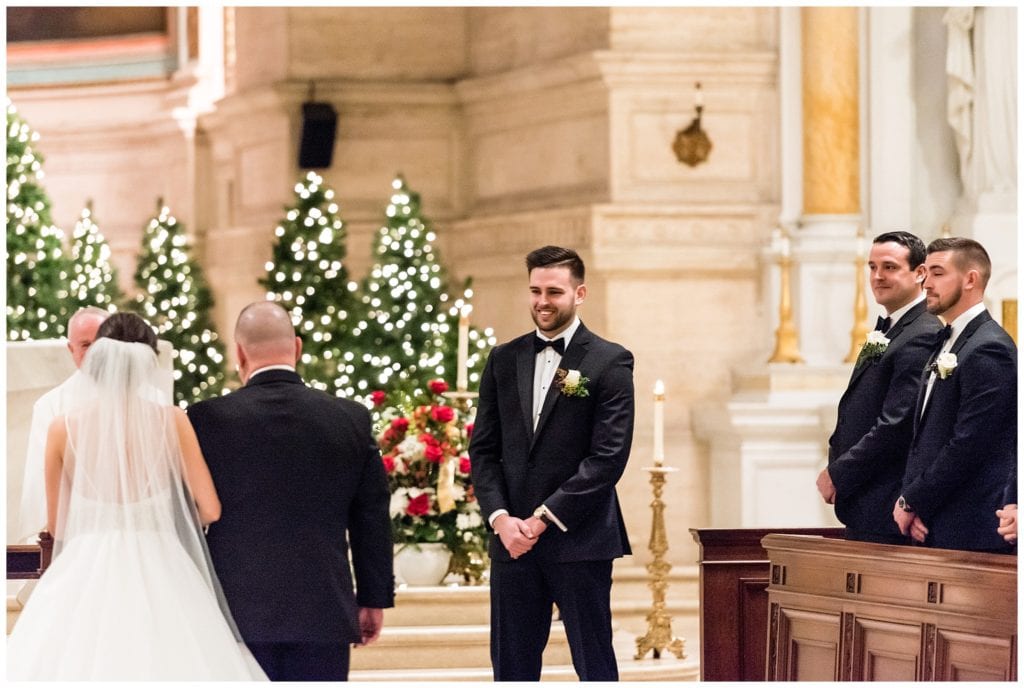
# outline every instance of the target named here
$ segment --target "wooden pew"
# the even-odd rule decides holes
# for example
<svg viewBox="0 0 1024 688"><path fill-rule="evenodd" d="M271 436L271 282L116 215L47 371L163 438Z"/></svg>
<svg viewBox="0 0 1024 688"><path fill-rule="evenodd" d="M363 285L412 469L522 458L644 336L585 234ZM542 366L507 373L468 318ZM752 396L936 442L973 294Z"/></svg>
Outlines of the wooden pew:
<svg viewBox="0 0 1024 688"><path fill-rule="evenodd" d="M778 528L738 529L705 528L689 530L700 548L699 560L700 580L700 661L701 681L763 681L766 674L765 662L767 642L769 559L760 541L768 534L784 532L843 538L844 528Z"/></svg>
<svg viewBox="0 0 1024 688"><path fill-rule="evenodd" d="M771 580L768 590L770 616L766 680L1013 681L1017 680L1017 556L864 543L798 535L768 534L762 541L771 563Z"/></svg>

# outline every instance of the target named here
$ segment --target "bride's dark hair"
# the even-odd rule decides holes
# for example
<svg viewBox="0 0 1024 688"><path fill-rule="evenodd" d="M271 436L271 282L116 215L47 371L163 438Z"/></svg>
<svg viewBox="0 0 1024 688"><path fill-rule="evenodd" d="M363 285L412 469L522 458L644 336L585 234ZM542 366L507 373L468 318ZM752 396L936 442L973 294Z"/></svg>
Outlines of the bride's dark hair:
<svg viewBox="0 0 1024 688"><path fill-rule="evenodd" d="M106 337L116 340L133 343L143 343L149 346L158 355L156 332L141 317L133 313L115 313L108 317L101 325L97 332L96 339Z"/></svg>

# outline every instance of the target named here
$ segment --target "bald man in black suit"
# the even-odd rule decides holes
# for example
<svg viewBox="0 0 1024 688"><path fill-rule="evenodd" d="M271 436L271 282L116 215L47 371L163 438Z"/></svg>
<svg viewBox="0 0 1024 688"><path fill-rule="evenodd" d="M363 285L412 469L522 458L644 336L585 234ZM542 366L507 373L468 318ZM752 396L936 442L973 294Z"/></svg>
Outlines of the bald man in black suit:
<svg viewBox="0 0 1024 688"><path fill-rule="evenodd" d="M209 528L208 543L213 563L241 635L271 680L347 680L350 644L368 644L380 635L384 608L393 606L392 541L388 506L390 494L366 407L307 387L294 369L302 350L288 314L280 305L265 301L248 305L238 317L235 335L239 372L246 385L231 394L194 404L188 411L222 503L222 518Z"/></svg>

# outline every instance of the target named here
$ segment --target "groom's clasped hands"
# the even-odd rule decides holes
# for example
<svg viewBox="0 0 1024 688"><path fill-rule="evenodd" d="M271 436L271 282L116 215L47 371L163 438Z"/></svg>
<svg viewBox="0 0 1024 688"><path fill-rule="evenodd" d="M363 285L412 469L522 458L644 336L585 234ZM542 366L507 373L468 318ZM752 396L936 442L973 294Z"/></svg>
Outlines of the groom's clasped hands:
<svg viewBox="0 0 1024 688"><path fill-rule="evenodd" d="M494 530L498 534L503 545L514 560L530 551L546 528L547 524L535 517L524 520L507 514L502 514L495 519L493 525Z"/></svg>

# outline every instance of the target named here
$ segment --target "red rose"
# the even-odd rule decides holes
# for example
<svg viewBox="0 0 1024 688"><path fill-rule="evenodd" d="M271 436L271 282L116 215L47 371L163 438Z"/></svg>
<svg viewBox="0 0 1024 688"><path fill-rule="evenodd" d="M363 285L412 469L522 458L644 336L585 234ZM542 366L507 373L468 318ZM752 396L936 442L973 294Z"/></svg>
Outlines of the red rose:
<svg viewBox="0 0 1024 688"><path fill-rule="evenodd" d="M469 456L461 456L459 462L459 470L461 473L468 474L471 472L471 462Z"/></svg>
<svg viewBox="0 0 1024 688"><path fill-rule="evenodd" d="M434 406L431 411L431 417L436 421L440 423L448 423L454 419L454 412L452 408L447 406Z"/></svg>
<svg viewBox="0 0 1024 688"><path fill-rule="evenodd" d="M403 417L392 419L391 423L391 427L397 431L403 433L407 430L409 426L409 422L407 418Z"/></svg>
<svg viewBox="0 0 1024 688"><path fill-rule="evenodd" d="M446 382L442 379L436 379L429 382L428 385L429 389L434 393L440 395L447 391L449 387Z"/></svg>
<svg viewBox="0 0 1024 688"><path fill-rule="evenodd" d="M424 455L427 460L434 463L440 463L444 457L444 453L441 447L437 444L427 444L424 449Z"/></svg>
<svg viewBox="0 0 1024 688"><path fill-rule="evenodd" d="M395 458L391 455L383 455L382 459L384 467L387 473L392 473L395 468Z"/></svg>
<svg viewBox="0 0 1024 688"><path fill-rule="evenodd" d="M371 399L375 407L376 406L382 406L386 399L386 393L382 390L376 390L371 393Z"/></svg>
<svg viewBox="0 0 1024 688"><path fill-rule="evenodd" d="M471 438L474 427L474 423L467 423L465 426L465 430L467 438L467 439Z"/></svg>
<svg viewBox="0 0 1024 688"><path fill-rule="evenodd" d="M409 500L409 502L406 508L406 514L413 516L422 516L427 514L430 510L430 495L427 493L423 493Z"/></svg>

